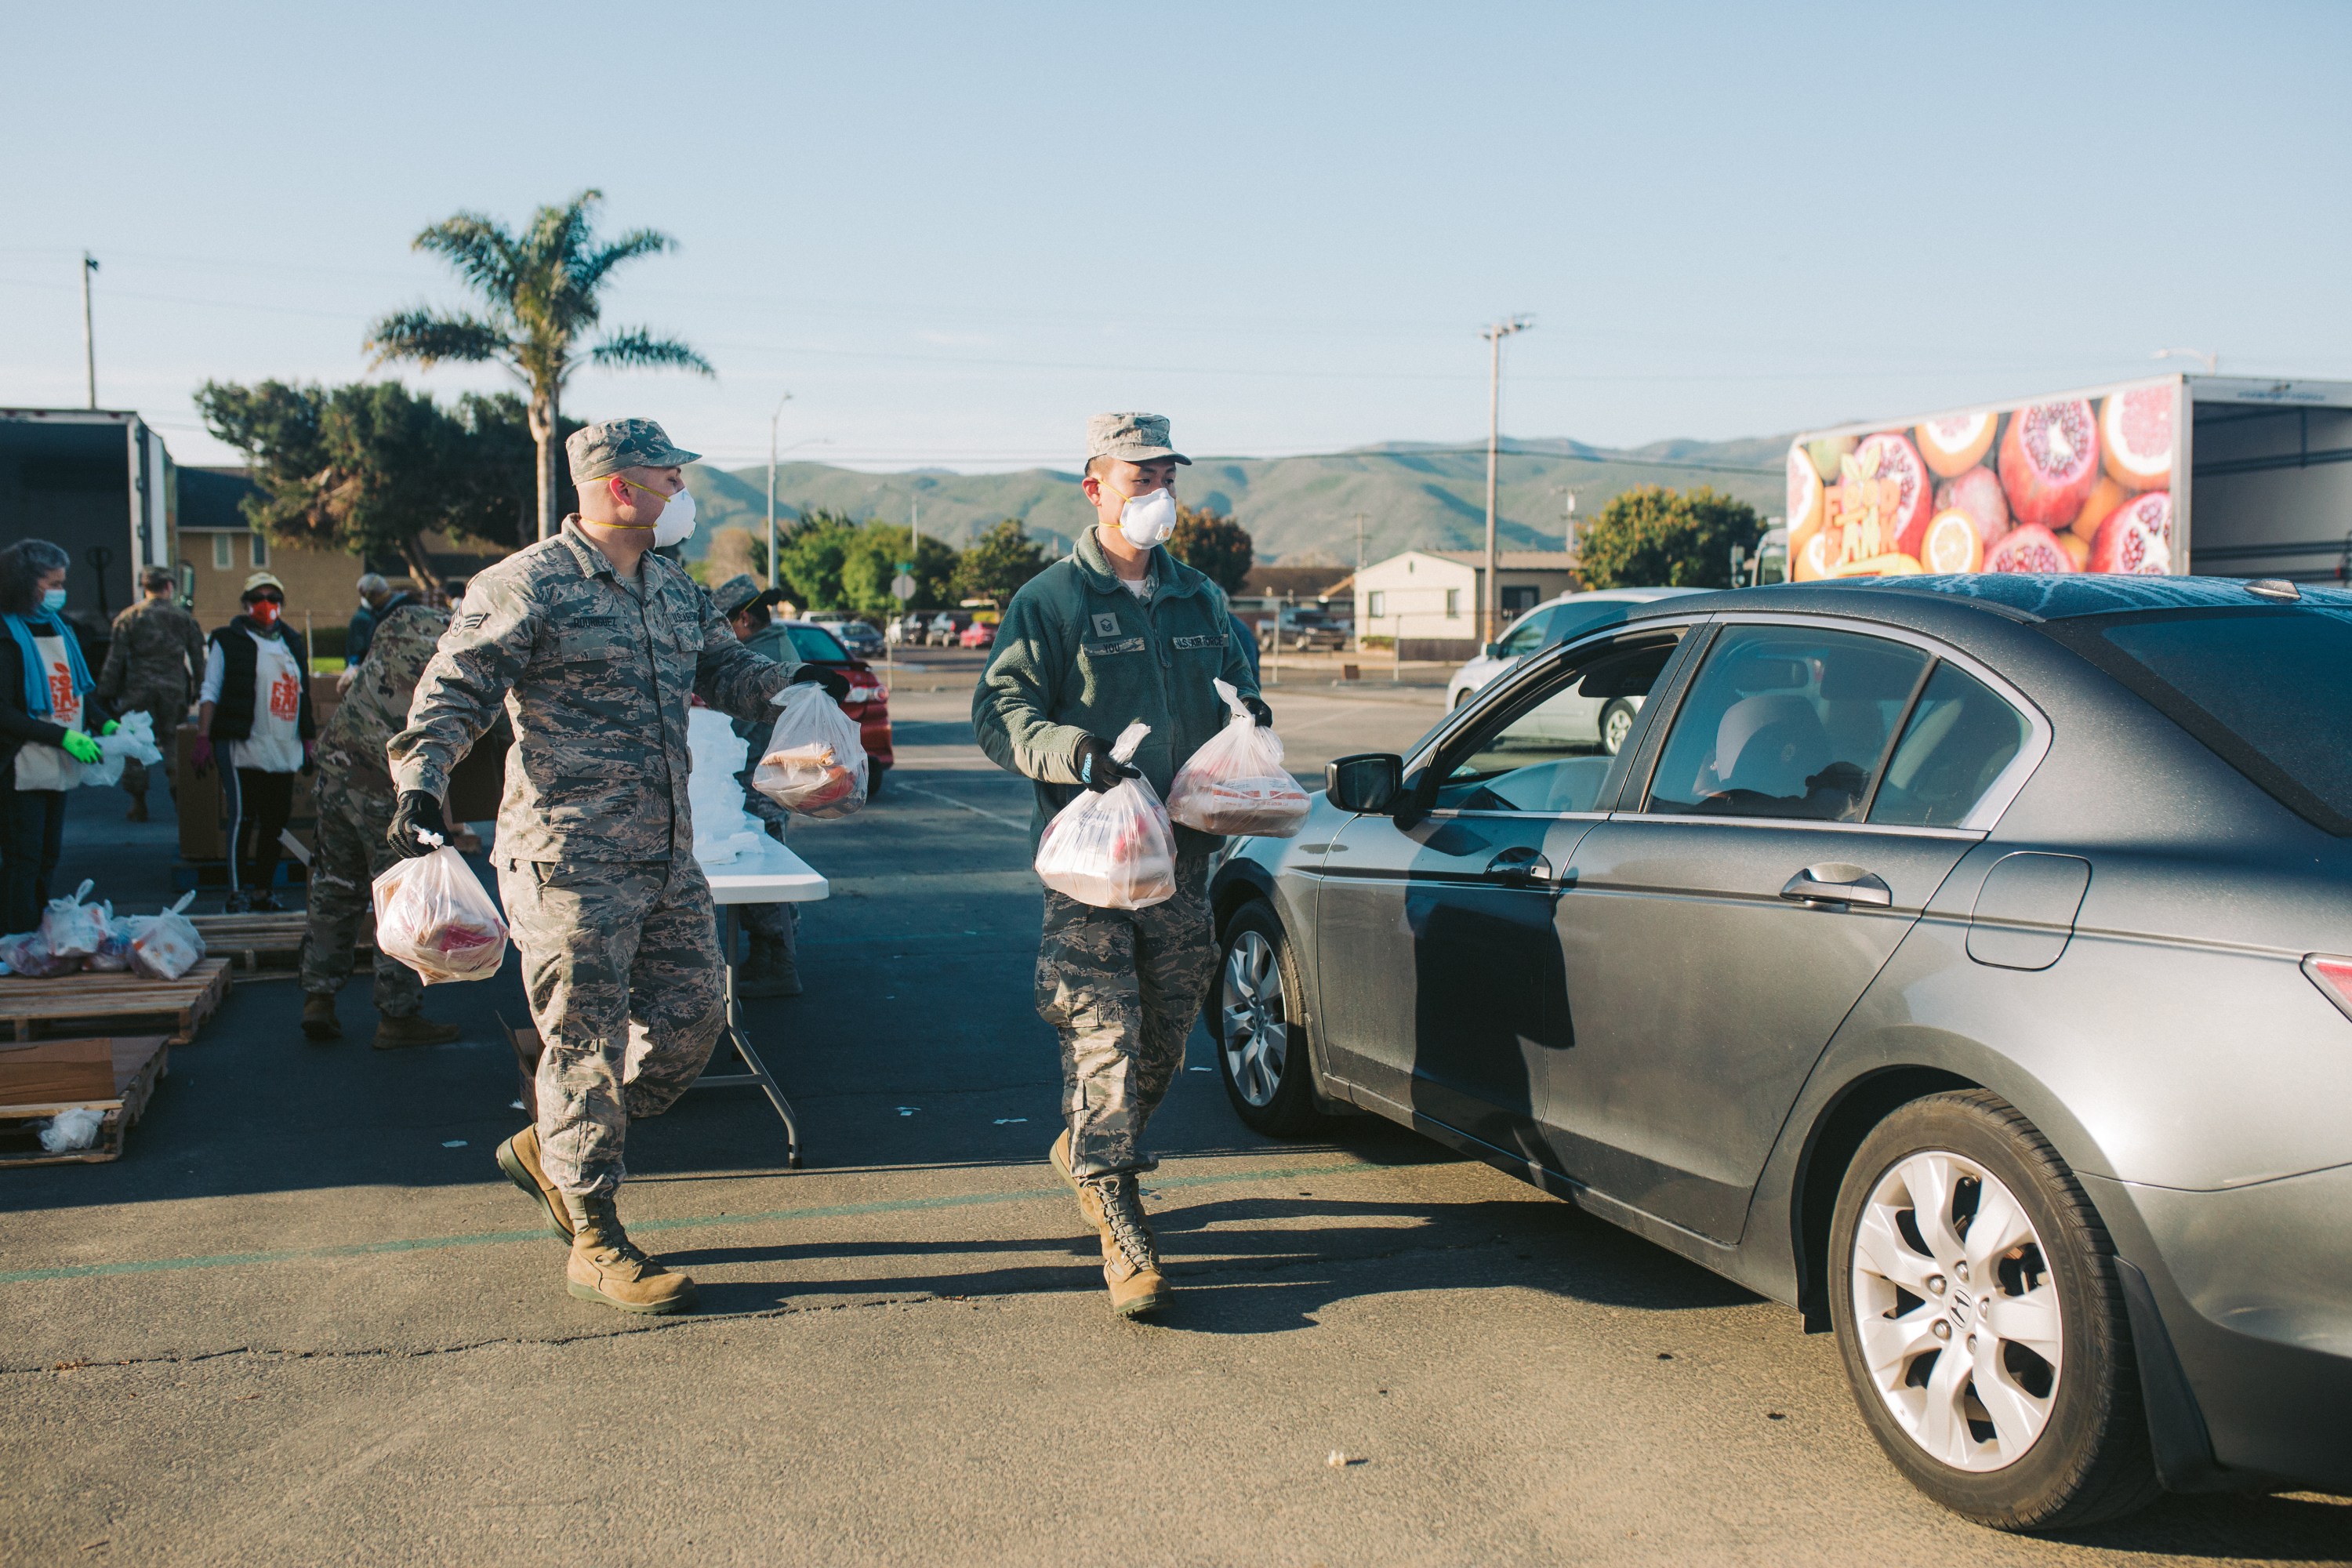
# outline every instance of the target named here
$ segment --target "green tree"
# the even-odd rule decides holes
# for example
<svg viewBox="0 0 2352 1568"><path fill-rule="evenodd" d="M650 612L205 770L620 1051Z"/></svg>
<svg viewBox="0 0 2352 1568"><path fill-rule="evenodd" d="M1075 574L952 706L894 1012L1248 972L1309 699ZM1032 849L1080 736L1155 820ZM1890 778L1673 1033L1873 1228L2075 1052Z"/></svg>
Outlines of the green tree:
<svg viewBox="0 0 2352 1568"><path fill-rule="evenodd" d="M844 608L842 579L843 564L858 525L845 514L821 510L803 511L778 539L778 566L783 582L807 609Z"/></svg>
<svg viewBox="0 0 2352 1568"><path fill-rule="evenodd" d="M1167 546L1176 558L1207 575L1229 595L1241 590L1254 561L1254 544L1251 535L1230 517L1202 509L1191 509L1179 504L1177 523Z"/></svg>
<svg viewBox="0 0 2352 1568"><path fill-rule="evenodd" d="M1730 587L1729 551L1734 544L1751 550L1763 533L1763 521L1750 505L1703 486L1685 493L1652 485L1622 491L1579 532L1579 570L1587 586L1593 588L1652 586Z"/></svg>
<svg viewBox="0 0 2352 1568"><path fill-rule="evenodd" d="M862 615L881 616L898 613L902 606L889 592L898 563L908 561L909 530L903 526L869 521L859 528L850 542L841 573L846 606ZM937 608L948 603L959 560L957 552L941 539L925 534L913 559L917 593L906 608Z"/></svg>
<svg viewBox="0 0 2352 1568"><path fill-rule="evenodd" d="M430 368L441 363L494 363L505 366L528 389L527 422L536 447L536 534L543 539L556 531L560 479L554 456L561 438L561 401L568 382L583 363L611 368L679 368L711 376L713 369L702 356L677 340L656 337L644 327L608 330L592 345L583 339L600 325L602 290L614 270L625 262L674 248L674 241L657 231L638 228L607 242L593 235L593 217L603 194L591 188L562 206L541 206L528 228L517 235L484 215L462 212L420 233L413 248L443 257L483 301L485 316L419 307L383 317L372 327L365 345L379 364L401 360Z"/></svg>
<svg viewBox="0 0 2352 1568"><path fill-rule="evenodd" d="M1021 520L1006 517L971 542L960 555L951 587L958 597L989 597L1003 605L1022 586L1049 564L1041 545L1027 537Z"/></svg>

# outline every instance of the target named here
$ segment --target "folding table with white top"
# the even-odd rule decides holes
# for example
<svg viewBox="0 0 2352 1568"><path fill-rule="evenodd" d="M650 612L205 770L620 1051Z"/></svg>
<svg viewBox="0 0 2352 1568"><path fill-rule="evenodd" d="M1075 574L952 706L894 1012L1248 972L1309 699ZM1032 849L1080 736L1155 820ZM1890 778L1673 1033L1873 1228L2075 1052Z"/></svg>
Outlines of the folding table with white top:
<svg viewBox="0 0 2352 1568"><path fill-rule="evenodd" d="M736 985L735 951L740 921L735 910L738 905L823 900L830 894L828 881L782 843L763 835L758 850L721 865L702 867L719 912L719 936L724 964L725 1044L738 1053L745 1070L714 1075L708 1065L692 1088L757 1087L764 1092L783 1122L787 1135L789 1168L801 1167L800 1138L794 1115L775 1079L751 1044L744 1030Z"/></svg>

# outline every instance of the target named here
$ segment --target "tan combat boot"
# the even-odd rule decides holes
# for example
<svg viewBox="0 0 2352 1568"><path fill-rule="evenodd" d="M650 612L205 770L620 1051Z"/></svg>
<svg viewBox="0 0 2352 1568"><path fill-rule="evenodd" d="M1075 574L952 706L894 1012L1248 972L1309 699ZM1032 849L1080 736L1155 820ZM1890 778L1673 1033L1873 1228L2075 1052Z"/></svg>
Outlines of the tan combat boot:
<svg viewBox="0 0 2352 1568"><path fill-rule="evenodd" d="M1074 1173L1069 1160L1070 1138L1066 1128L1049 1148L1049 1161L1056 1173L1076 1195L1079 1206L1087 1226L1100 1232L1103 1219L1099 1199Z"/></svg>
<svg viewBox="0 0 2352 1568"><path fill-rule="evenodd" d="M501 1142L494 1152L498 1165L517 1187L544 1205L553 1233L569 1245L575 1230L562 1195L546 1175L541 1162L538 1134L534 1124Z"/></svg>
<svg viewBox="0 0 2352 1568"><path fill-rule="evenodd" d="M1171 1293L1160 1271L1156 1245L1143 1210L1136 1179L1131 1173L1090 1180L1084 1184L1092 1191L1102 1211L1101 1233L1105 1276L1113 1310L1124 1318L1139 1318L1155 1312L1165 1305Z"/></svg>
<svg viewBox="0 0 2352 1568"><path fill-rule="evenodd" d="M300 1022L301 1031L307 1038L314 1042L326 1042L340 1038L341 1032L336 1013L335 997L331 994L312 994L306 996Z"/></svg>
<svg viewBox="0 0 2352 1568"><path fill-rule="evenodd" d="M568 1293L579 1299L598 1301L628 1313L666 1314L682 1311L693 1304L696 1288L690 1277L667 1270L635 1246L618 1221L614 1198L604 1195L582 1196L566 1194L565 1202L574 1226L572 1248L566 1270Z"/></svg>
<svg viewBox="0 0 2352 1568"><path fill-rule="evenodd" d="M381 1019L373 1042L373 1047L379 1050L447 1043L459 1037L462 1031L457 1026L435 1022L417 1016L404 1017L384 1017Z"/></svg>

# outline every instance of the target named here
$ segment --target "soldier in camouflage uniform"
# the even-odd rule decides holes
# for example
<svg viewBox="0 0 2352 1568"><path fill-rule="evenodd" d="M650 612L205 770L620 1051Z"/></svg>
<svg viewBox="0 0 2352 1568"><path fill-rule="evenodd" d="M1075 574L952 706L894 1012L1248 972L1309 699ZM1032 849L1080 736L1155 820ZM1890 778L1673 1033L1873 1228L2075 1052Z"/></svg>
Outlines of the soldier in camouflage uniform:
<svg viewBox="0 0 2352 1568"><path fill-rule="evenodd" d="M1164 799L1176 771L1223 727L1229 711L1212 684L1222 678L1241 692L1262 725L1272 721L1218 586L1161 547L1173 521L1173 470L1188 460L1171 449L1166 418L1122 413L1090 419L1084 490L1098 519L1072 552L1019 589L1008 607L971 706L976 739L992 761L1036 782L1033 836L1082 788L1104 792L1140 772ZM1036 975L1037 1009L1061 1038L1066 1128L1048 1152L1055 1171L1076 1190L1082 1215L1099 1232L1111 1306L1124 1316L1142 1316L1164 1305L1168 1293L1136 1178L1155 1164L1140 1146L1145 1125L1175 1080L1214 966L1214 937L1206 890L1208 863L1222 839L1176 825L1175 896L1144 910L1097 909L1047 889ZM1139 718L1151 727L1130 768L1112 759L1110 738Z"/></svg>
<svg viewBox="0 0 2352 1568"><path fill-rule="evenodd" d="M737 905L737 915L749 937L746 959L735 976L737 995L752 998L797 996L803 991L796 969L797 908L791 902ZM795 658L783 626L775 620L767 606L782 595L773 591L763 593L749 574L737 574L711 591L713 603L748 648L782 663ZM744 792L747 810L777 842L785 842L793 814L752 786L751 782L774 726L772 715L754 721L735 720L732 730L747 742L746 762L736 776Z"/></svg>
<svg viewBox="0 0 2352 1568"><path fill-rule="evenodd" d="M537 1074L538 1121L499 1146L499 1165L572 1241L566 1284L572 1294L634 1312L672 1312L691 1305L693 1282L649 1259L626 1237L614 1208L629 1122L664 1112L703 1070L722 1024L722 974L710 889L692 853L688 694L737 719L759 717L790 681L814 679L839 697L847 684L822 668L783 666L746 650L686 572L651 551L682 542L692 526L681 465L694 460L649 419L588 425L565 443L581 507L556 536L530 546L470 580L464 605L420 679L408 723L388 750L399 794L390 837L403 854L428 853L425 836L445 833L443 805L450 769L505 709L515 727L494 850L501 897L543 1049Z"/></svg>
<svg viewBox="0 0 2352 1568"><path fill-rule="evenodd" d="M376 625L349 689L316 742L316 845L308 884L306 927L299 956L299 980L306 995L300 1027L308 1039L321 1042L341 1037L334 997L352 971L355 942L373 924L372 881L399 858L387 838L396 802L385 747L404 727L415 686L451 619L446 612L407 599ZM381 1017L372 1044L378 1049L454 1041L460 1029L422 1017L422 983L415 971L378 951L373 963L373 1000Z"/></svg>
<svg viewBox="0 0 2352 1568"><path fill-rule="evenodd" d="M121 718L140 710L151 714L157 743L169 752L178 726L184 721L205 663L205 637L196 619L175 602L176 578L167 567L150 567L142 574L142 600L115 616L109 648L96 689L100 700ZM147 765L134 758L126 761L121 783L131 798L128 820L149 821L146 795L149 781Z"/></svg>

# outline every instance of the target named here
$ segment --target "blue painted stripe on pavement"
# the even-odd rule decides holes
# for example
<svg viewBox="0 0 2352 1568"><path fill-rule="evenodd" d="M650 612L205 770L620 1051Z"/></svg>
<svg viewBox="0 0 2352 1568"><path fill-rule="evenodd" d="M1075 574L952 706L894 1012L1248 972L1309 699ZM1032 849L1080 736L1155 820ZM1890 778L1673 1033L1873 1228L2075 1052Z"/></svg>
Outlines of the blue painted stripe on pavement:
<svg viewBox="0 0 2352 1568"><path fill-rule="evenodd" d="M121 1261L0 1271L0 1285L322 1260L549 1240L552 1232L543 1227L472 1235L411 1238L255 1252ZM736 1214L724 1214L631 1222L628 1228L635 1233L795 1222L1041 1200L1066 1194L1067 1188L1056 1186L1006 1191L949 1194ZM1225 1174L1144 1178L1148 1188L1185 1188L1370 1172L1380 1167L1354 1161L1343 1163L1281 1168Z"/></svg>

